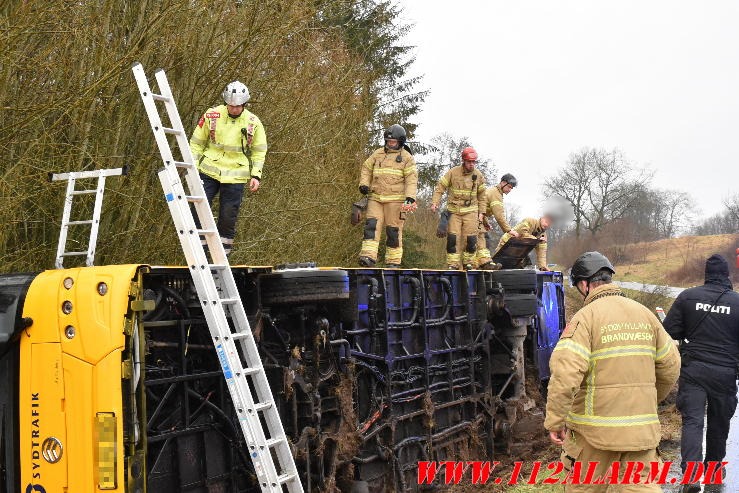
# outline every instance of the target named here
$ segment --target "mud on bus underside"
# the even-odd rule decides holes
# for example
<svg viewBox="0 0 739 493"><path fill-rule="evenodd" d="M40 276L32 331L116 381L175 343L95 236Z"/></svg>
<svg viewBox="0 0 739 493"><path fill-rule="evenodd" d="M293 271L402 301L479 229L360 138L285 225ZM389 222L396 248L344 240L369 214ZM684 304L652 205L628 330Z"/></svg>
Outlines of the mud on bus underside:
<svg viewBox="0 0 739 493"><path fill-rule="evenodd" d="M487 459L510 448L512 424L533 404L525 391L525 362L528 358L544 383L548 377L548 359L564 323L561 274L520 270L499 272L368 269L298 269L282 270L234 268L234 275L259 346L286 433L291 441L305 491L418 491L417 464L418 460ZM144 277L144 297L155 306L143 316L143 386L145 390L145 416L137 416L147 440L146 477L149 492L257 492L251 463L244 450L240 431L194 288L185 269L155 268Z"/></svg>

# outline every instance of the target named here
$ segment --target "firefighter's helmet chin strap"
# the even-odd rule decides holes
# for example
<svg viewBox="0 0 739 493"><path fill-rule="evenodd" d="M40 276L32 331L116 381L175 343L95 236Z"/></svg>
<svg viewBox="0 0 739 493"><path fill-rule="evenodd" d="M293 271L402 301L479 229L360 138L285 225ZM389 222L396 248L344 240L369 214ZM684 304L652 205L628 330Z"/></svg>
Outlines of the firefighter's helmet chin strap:
<svg viewBox="0 0 739 493"><path fill-rule="evenodd" d="M387 139L385 139L385 147L389 150L401 150L402 148L402 146L399 141L397 146L391 146L387 144ZM400 162L399 160L398 162Z"/></svg>

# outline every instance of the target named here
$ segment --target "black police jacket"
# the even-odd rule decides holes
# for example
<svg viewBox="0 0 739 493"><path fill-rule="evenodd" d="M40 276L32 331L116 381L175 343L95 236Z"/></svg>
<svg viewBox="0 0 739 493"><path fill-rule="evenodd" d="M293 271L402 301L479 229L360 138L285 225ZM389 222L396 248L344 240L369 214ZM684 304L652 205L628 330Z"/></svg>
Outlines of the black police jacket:
<svg viewBox="0 0 739 493"><path fill-rule="evenodd" d="M663 323L666 330L673 339L682 341L681 352L685 361L692 359L735 369L739 361L739 293L733 292L731 282L727 279L707 280L704 285L685 290L679 295L669 311Z"/></svg>

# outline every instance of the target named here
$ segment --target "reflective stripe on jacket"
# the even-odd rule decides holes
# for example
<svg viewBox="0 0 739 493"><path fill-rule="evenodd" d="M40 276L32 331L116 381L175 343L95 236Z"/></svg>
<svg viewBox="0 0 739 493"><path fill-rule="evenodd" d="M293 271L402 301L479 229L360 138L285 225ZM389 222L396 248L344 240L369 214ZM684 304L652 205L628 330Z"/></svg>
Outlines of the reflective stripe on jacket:
<svg viewBox="0 0 739 493"><path fill-rule="evenodd" d="M604 450L631 451L654 449L660 441L661 429L657 413L657 404L665 398L676 382L680 371L680 357L675 345L654 314L644 306L623 296L619 288L611 283L592 288L585 300L585 306L576 313L563 332L550 361L551 377L548 388L545 428L551 431L561 430L565 425L583 435L593 447Z"/></svg>
<svg viewBox="0 0 739 493"><path fill-rule="evenodd" d="M471 172L465 172L463 165L452 167L439 181L432 196L432 203L438 205L444 192L447 192L447 208L451 213L464 214L472 212L485 213L487 202L485 198L485 194L486 186L484 177L478 169L475 169Z"/></svg>
<svg viewBox="0 0 739 493"><path fill-rule="evenodd" d="M230 118L226 104L207 109L197 124L190 140L190 146L194 161L201 172L223 183L247 183L252 176L261 179L267 148L266 132L258 117L245 109L238 118Z"/></svg>
<svg viewBox="0 0 739 493"><path fill-rule="evenodd" d="M506 233L511 230L511 227L507 221L505 216L504 201L504 195L499 184L495 186L487 188L485 192L487 205L486 214L488 216L492 215L495 219L502 231Z"/></svg>
<svg viewBox="0 0 739 493"><path fill-rule="evenodd" d="M415 161L412 155L406 149L392 150L383 147L374 151L361 167L360 186L365 185L369 187L371 191L369 198L379 202L403 202L408 197L415 199L417 191L417 170ZM400 154L400 163L397 159Z"/></svg>

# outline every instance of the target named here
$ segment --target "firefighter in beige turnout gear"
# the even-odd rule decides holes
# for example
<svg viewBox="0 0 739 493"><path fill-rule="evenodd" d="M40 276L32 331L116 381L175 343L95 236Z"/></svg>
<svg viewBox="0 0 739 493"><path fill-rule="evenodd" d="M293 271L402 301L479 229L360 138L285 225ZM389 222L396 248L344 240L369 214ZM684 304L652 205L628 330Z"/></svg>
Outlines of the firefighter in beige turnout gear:
<svg viewBox="0 0 739 493"><path fill-rule="evenodd" d="M231 253L236 232L236 224L245 186L248 182L250 191L255 192L260 188L263 167L267 150L267 139L263 125L257 116L244 108L250 97L248 89L242 82L235 81L228 84L222 95L225 104L209 108L200 119L190 139L190 148L202 180L208 201L211 205L216 195L220 193L220 203L217 226L226 255ZM207 245L205 239L201 239L203 246Z"/></svg>
<svg viewBox="0 0 739 493"><path fill-rule="evenodd" d="M597 252L587 252L578 258L570 272L570 281L584 297L584 307L575 314L563 332L550 361L551 377L548 386L545 426L553 443L563 446L561 460L572 476L580 469L581 482L590 464L597 463L593 477L622 477L628 460L644 466L640 484L616 487L615 491L629 492L644 491L662 492L659 484L643 484L650 469L650 462L659 461L657 448L662 434L656 405L667 396L677 380L680 369L680 357L675 345L654 314L641 304L625 297L610 280L615 271L606 257ZM607 484L571 484L567 483L565 492L609 492Z"/></svg>
<svg viewBox="0 0 739 493"><path fill-rule="evenodd" d="M406 144L406 131L402 126L395 124L384 131L385 146L376 150L362 165L359 189L361 193L368 196L364 236L359 257L359 265L364 266L374 266L377 261L380 240L384 226L386 237L385 261L386 267L397 267L401 265L403 252L402 233L406 213L414 210L417 190L417 172L415 160Z"/></svg>
<svg viewBox="0 0 739 493"><path fill-rule="evenodd" d="M493 255L497 254L509 239L513 237L534 238L542 240L535 248L537 260L536 264L538 269L544 271L548 271L547 262L547 254L546 231L552 223L552 218L545 214L538 219L534 218L525 218L502 236Z"/></svg>
<svg viewBox="0 0 739 493"><path fill-rule="evenodd" d="M431 207L434 211L438 210L442 195L447 192L447 209L450 214L448 225L447 244L447 264L450 269L459 269L462 265L466 268L472 268L477 247L477 240L486 206L485 191L486 187L484 177L480 171L475 168L478 156L476 151L470 146L462 150L462 164L454 167L443 176L438 183L432 197Z"/></svg>
<svg viewBox="0 0 739 493"><path fill-rule="evenodd" d="M488 218L489 216L493 217L504 234L509 232L511 237L516 237L520 234L510 226L506 218L504 203L504 196L512 191L513 188L517 186L517 180L511 173L507 173L502 176L498 185L487 188L485 192L487 205L486 216L483 221L484 230L481 230L478 236L478 247L476 255L478 268L484 269L488 266L493 267L499 267L498 265L492 266L491 250L494 246L492 236L490 232L491 228Z"/></svg>

